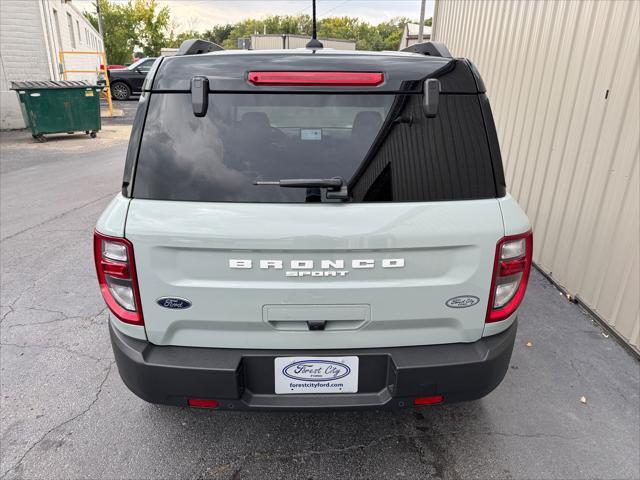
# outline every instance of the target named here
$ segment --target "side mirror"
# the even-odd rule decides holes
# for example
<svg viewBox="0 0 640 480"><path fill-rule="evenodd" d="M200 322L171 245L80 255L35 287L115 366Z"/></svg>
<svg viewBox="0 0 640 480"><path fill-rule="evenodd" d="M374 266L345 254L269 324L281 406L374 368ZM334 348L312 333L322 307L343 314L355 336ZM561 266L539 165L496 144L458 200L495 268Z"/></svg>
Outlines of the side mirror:
<svg viewBox="0 0 640 480"><path fill-rule="evenodd" d="M208 106L209 82L207 76L194 76L191 81L191 96L193 112L196 117L203 117L207 114Z"/></svg>
<svg viewBox="0 0 640 480"><path fill-rule="evenodd" d="M428 79L424 81L423 102L423 108L425 116L431 118L436 116L438 111L440 90L440 81L437 79Z"/></svg>
<svg viewBox="0 0 640 480"><path fill-rule="evenodd" d="M136 72L140 74L143 73L140 67L136 67L135 70Z"/></svg>

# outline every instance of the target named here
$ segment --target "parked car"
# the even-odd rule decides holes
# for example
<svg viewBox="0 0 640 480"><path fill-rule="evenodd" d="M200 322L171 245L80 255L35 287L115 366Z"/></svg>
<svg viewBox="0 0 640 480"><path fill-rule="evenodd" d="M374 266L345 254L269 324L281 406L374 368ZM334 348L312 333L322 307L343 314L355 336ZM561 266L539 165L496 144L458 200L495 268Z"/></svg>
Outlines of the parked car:
<svg viewBox="0 0 640 480"><path fill-rule="evenodd" d="M319 50L236 51L178 55L157 61L145 82L127 154L122 189L98 220L93 241L100 289L110 310L109 332L121 379L135 394L149 402L197 407L232 409L398 408L477 399L489 393L501 382L507 370L516 334L518 309L525 293L532 262L532 236L528 217L507 192L495 126L482 79L469 60L452 58L444 46L429 43L411 53Z"/></svg>
<svg viewBox="0 0 640 480"><path fill-rule="evenodd" d="M139 94L146 76L156 59L151 57L141 59L127 67L118 69L108 69L109 79L112 97L117 100L128 100L132 94Z"/></svg>
<svg viewBox="0 0 640 480"><path fill-rule="evenodd" d="M104 64L100 64L99 71L96 84L103 87L106 85L105 75L106 75ZM109 64L111 65L107 65L107 70L116 70L123 69L127 67L126 65L119 65L115 64L113 65Z"/></svg>
<svg viewBox="0 0 640 480"><path fill-rule="evenodd" d="M127 68L127 65L126 65L111 64L107 65L107 70L117 70ZM104 71L104 66L102 63L100 66L100 70L103 71Z"/></svg>

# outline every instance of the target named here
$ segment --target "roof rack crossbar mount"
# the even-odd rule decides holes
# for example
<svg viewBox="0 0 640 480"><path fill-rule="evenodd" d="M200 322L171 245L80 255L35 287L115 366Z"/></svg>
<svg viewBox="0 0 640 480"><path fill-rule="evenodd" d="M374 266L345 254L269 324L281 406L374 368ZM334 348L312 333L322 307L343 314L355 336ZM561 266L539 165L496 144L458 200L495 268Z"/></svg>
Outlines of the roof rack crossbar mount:
<svg viewBox="0 0 640 480"><path fill-rule="evenodd" d="M191 39L183 41L180 46L175 56L191 55L207 53L217 51L224 50L224 48L212 42L200 39Z"/></svg>
<svg viewBox="0 0 640 480"><path fill-rule="evenodd" d="M439 57L452 58L452 56L450 52L444 43L435 41L426 42L412 45L401 50L404 52L408 52L421 54L429 56L435 56Z"/></svg>

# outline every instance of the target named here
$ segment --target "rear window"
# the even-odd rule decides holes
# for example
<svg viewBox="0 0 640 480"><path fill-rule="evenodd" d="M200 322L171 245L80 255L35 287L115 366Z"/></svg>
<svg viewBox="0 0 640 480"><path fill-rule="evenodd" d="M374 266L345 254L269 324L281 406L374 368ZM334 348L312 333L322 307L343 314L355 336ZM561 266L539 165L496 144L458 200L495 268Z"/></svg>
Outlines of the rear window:
<svg viewBox="0 0 640 480"><path fill-rule="evenodd" d="M149 199L219 202L275 202L298 203L315 201L334 202L310 188L285 188L269 185L254 185L255 181L275 181L283 179L319 179L341 177L347 181L351 199L356 202L427 201L473 199L496 197L489 150L477 95L441 95L439 114L434 118L425 118L421 108L422 95L370 94L268 93L210 94L207 116L200 118L193 116L190 94L150 94L150 103L141 143L133 187L133 197Z"/></svg>

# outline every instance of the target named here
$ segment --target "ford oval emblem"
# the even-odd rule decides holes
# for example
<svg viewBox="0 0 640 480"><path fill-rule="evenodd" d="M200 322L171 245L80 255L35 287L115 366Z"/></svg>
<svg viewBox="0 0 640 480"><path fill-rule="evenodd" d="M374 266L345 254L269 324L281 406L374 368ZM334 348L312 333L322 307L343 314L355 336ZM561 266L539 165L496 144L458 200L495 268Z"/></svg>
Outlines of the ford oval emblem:
<svg viewBox="0 0 640 480"><path fill-rule="evenodd" d="M480 299L478 297L470 295L464 295L455 297L454 297L446 301L446 306L453 308L465 308L473 306L479 303Z"/></svg>
<svg viewBox="0 0 640 480"><path fill-rule="evenodd" d="M191 307L191 302L187 300L182 298L172 297L163 297L158 299L157 300L157 304L164 308L171 309L185 309Z"/></svg>
<svg viewBox="0 0 640 480"><path fill-rule="evenodd" d="M340 362L325 360L312 360L298 361L290 364L283 368L282 373L286 376L295 380L320 382L337 380L348 376L351 371L350 367Z"/></svg>

